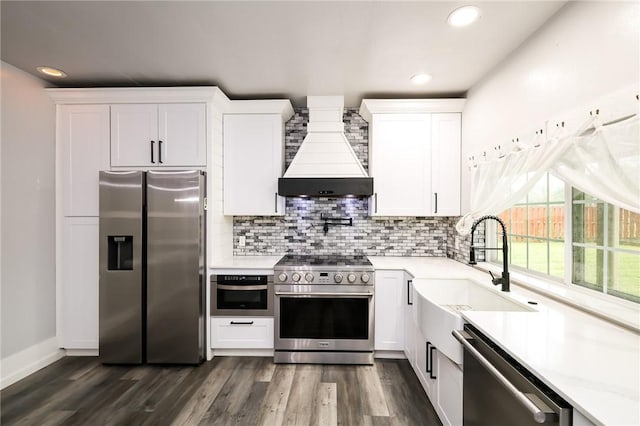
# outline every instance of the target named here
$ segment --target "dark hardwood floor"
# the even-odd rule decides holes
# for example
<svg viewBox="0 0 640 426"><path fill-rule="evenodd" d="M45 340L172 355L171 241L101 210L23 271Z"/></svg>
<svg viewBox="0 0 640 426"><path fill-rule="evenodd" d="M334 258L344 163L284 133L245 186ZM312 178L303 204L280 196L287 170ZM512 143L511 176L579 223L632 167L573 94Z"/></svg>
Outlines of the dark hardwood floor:
<svg viewBox="0 0 640 426"><path fill-rule="evenodd" d="M104 366L92 357L66 357L5 389L0 392L1 425L196 425L200 424L247 425L440 425L439 421L422 388L406 360L377 360L373 366L307 365L272 364L272 358L248 357L218 357L197 367L171 366Z"/></svg>

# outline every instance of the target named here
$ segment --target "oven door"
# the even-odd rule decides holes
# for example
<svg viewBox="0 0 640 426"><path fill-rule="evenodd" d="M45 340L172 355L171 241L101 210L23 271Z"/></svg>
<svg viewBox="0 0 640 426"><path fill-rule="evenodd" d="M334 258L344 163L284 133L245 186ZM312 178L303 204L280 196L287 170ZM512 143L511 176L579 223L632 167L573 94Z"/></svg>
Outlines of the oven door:
<svg viewBox="0 0 640 426"><path fill-rule="evenodd" d="M372 351L374 330L374 301L373 286L329 285L278 285L275 290L275 350L324 351Z"/></svg>
<svg viewBox="0 0 640 426"><path fill-rule="evenodd" d="M234 276L212 276L212 299L211 307L213 316L269 316L273 315L273 287L272 276L258 276L252 277L238 276L239 280Z"/></svg>

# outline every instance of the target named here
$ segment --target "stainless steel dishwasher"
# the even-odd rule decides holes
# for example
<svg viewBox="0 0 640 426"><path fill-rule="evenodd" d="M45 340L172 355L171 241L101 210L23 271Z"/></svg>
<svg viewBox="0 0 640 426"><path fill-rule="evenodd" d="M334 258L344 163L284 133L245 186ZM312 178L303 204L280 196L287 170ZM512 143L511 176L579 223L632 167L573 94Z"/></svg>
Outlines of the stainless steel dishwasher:
<svg viewBox="0 0 640 426"><path fill-rule="evenodd" d="M534 376L505 352L472 326L466 324L463 331L453 331L454 337L462 343L464 350L463 366L464 370L463 383L463 421L465 426L525 426L542 424L549 425L570 426L572 422L572 407L551 389Z"/></svg>

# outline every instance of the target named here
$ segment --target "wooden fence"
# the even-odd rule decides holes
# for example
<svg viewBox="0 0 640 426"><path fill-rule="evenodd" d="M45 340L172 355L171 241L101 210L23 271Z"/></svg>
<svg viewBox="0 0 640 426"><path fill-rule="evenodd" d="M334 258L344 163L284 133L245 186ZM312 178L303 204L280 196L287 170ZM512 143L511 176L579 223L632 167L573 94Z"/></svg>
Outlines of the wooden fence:
<svg viewBox="0 0 640 426"><path fill-rule="evenodd" d="M549 220L547 220L547 206L519 206L511 208L511 218L509 222L509 215L504 213L500 216L508 226L508 232L512 234L525 235L536 237L547 238L547 227L549 232L548 237L552 239L564 239L565 217L565 210L563 206L549 206ZM619 235L620 243L640 245L640 214L634 213L627 210L619 209ZM597 239L598 233L598 210L596 206L586 206L583 215L584 241L593 241ZM527 219L527 207L530 211ZM517 237L514 241L523 240Z"/></svg>

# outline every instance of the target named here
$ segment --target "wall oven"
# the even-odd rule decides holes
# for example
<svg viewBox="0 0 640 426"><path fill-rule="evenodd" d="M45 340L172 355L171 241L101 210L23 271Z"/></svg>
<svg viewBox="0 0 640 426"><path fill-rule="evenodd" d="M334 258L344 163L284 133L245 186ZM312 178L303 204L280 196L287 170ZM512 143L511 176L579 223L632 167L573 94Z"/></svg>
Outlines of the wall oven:
<svg viewBox="0 0 640 426"><path fill-rule="evenodd" d="M349 257L350 262L348 266L343 258L322 259L293 256L276 264L274 320L275 331L274 361L278 363L373 364L374 314L374 299L373 270L371 265L362 264L366 259L357 258L358 265L352 264L355 260ZM297 262L296 265L286 263Z"/></svg>
<svg viewBox="0 0 640 426"><path fill-rule="evenodd" d="M212 296L211 301L211 315L216 316L273 316L273 275L211 275L211 281Z"/></svg>
<svg viewBox="0 0 640 426"><path fill-rule="evenodd" d="M471 325L465 325L463 332L453 331L454 336L464 346L463 413L463 422L465 426L508 426L515 425L524 426L541 424L563 426L572 425L572 407L557 394Z"/></svg>

